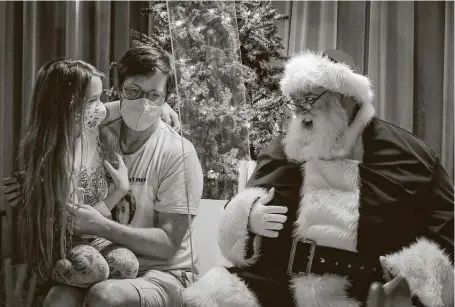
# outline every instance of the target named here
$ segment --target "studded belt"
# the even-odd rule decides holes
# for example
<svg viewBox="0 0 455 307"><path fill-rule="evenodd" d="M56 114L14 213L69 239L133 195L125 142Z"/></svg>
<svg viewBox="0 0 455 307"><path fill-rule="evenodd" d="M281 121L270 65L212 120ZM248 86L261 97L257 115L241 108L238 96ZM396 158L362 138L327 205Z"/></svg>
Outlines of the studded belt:
<svg viewBox="0 0 455 307"><path fill-rule="evenodd" d="M382 269L380 265L378 257L362 255L358 253L317 245L313 240L303 239L294 239L290 255L287 273L290 275L305 275L311 273L321 275L327 273L335 274L341 276L346 276L349 280L367 282L379 281L383 280L383 276Z"/></svg>

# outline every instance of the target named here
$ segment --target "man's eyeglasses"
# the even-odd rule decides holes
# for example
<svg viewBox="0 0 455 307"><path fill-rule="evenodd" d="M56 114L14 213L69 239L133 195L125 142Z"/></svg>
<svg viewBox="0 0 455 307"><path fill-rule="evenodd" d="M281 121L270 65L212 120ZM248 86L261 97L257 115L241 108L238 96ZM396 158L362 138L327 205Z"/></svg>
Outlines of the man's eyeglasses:
<svg viewBox="0 0 455 307"><path fill-rule="evenodd" d="M121 93L124 98L129 99L138 99L145 96L147 99L156 105L159 106L163 105L165 102L165 98L163 94L157 91L153 90L149 92L145 92L140 89L136 88L123 87Z"/></svg>
<svg viewBox="0 0 455 307"><path fill-rule="evenodd" d="M286 106L289 110L293 111L297 111L298 109L305 110L305 106L308 105L312 106L315 102L325 94L328 90L326 90L319 95L317 96L307 96L301 99L291 99L291 102L287 103Z"/></svg>

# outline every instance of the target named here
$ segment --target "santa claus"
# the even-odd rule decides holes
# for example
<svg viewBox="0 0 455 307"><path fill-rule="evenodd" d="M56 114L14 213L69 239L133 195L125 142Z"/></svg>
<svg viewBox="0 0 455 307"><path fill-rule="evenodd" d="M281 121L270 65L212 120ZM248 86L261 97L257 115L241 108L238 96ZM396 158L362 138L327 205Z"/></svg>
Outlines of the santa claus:
<svg viewBox="0 0 455 307"><path fill-rule="evenodd" d="M294 115L287 131L268 146L259 156L257 166L244 191L236 195L226 206L220 229L219 244L225 257L235 265L231 268L214 268L183 292L188 306L209 307L221 306L276 307L286 306L309 307L356 307L364 304L371 285L377 282L388 285L400 278L409 285L410 292L408 305L422 306L433 307L454 306L453 238L454 234L454 187L436 154L422 141L407 131L374 117L373 94L370 80L361 74L351 56L339 51L316 53L308 51L289 59L281 83L281 90L289 99L288 107Z"/></svg>

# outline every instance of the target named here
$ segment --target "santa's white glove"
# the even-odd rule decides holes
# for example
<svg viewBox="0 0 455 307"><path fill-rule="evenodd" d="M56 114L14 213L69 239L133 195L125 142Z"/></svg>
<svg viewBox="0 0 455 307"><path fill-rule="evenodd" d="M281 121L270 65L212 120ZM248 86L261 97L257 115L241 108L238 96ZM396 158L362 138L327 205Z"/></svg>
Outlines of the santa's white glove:
<svg viewBox="0 0 455 307"><path fill-rule="evenodd" d="M268 203L273 199L275 190L276 189L272 188L267 195L263 197L256 201L251 210L249 218L249 230L253 233L262 236L272 238L278 237L279 232L283 227L283 225L287 218L286 214L288 210L286 206L264 206Z"/></svg>

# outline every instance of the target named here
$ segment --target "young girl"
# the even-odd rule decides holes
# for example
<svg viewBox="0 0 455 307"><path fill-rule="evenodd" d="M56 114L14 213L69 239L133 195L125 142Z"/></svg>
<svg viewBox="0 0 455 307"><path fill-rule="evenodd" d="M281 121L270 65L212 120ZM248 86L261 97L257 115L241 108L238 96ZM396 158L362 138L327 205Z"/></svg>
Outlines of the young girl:
<svg viewBox="0 0 455 307"><path fill-rule="evenodd" d="M52 278L58 282L79 287L88 287L109 277L118 278L135 278L138 270L138 262L135 256L130 250L120 247L113 248L109 241L100 244L99 239L73 236L70 215L67 210L67 202L94 205L104 216L109 216L112 209L127 193L129 186L127 170L121 157L117 155L118 168L114 169L109 162L104 161L100 150L98 124L120 117L114 112L110 112L100 100L103 74L91 65L81 61L64 59L51 61L43 66L39 71L34 89L26 134L21 144L21 151L25 164L25 176L23 184L23 206L19 214L19 228L20 248L26 261L44 282ZM108 187L104 166L108 170L115 184L115 190L107 195ZM104 246L111 245L106 254L102 254L92 246ZM109 265L104 256L111 260ZM110 275L115 270L115 276Z"/></svg>

